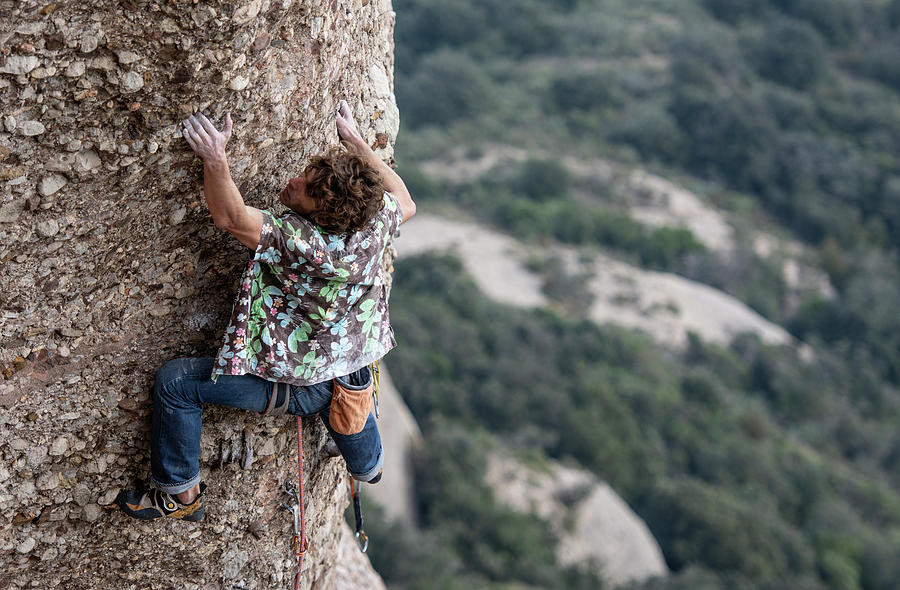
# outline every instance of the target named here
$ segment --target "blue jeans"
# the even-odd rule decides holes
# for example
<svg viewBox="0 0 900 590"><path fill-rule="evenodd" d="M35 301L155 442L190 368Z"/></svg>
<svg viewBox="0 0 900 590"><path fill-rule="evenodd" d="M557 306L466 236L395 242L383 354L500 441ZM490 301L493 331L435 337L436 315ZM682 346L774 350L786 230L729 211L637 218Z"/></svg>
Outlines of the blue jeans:
<svg viewBox="0 0 900 590"><path fill-rule="evenodd" d="M265 410L274 383L252 375L231 376L220 375L214 383L211 378L214 362L213 358L186 358L169 361L156 374L151 436L151 471L154 484L161 490L173 494L188 490L200 482L199 465L202 411L201 404L217 404L260 412ZM353 478L366 482L371 480L382 470L384 458L381 440L374 417L371 412L364 428L359 434L343 435L332 430L327 419L332 393L332 380L308 386L290 386L289 414L305 416L319 414L345 460ZM369 368L364 368L349 376L356 378L364 377Z"/></svg>

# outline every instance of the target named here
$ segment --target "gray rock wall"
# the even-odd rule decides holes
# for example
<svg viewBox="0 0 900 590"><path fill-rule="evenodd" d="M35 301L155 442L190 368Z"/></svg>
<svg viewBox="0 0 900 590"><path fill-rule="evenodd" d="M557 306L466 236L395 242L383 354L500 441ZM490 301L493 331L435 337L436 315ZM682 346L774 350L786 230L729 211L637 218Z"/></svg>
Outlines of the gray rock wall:
<svg viewBox="0 0 900 590"><path fill-rule="evenodd" d="M384 509L386 520L398 520L409 526L416 526L413 466L413 454L417 446L421 444L422 436L419 426L393 382L388 371L387 363L381 363L379 396L381 437L385 452L385 477L381 483L366 490L368 498L377 503Z"/></svg>
<svg viewBox="0 0 900 590"><path fill-rule="evenodd" d="M179 122L194 110L206 109L217 122L230 109L236 125L229 152L234 177L250 205L272 207L282 186L312 155L337 141L332 122L339 98L347 98L369 140L389 158L399 121L391 90L393 14L388 0L297 0L40 2L0 0L0 371L0 588L289 588L294 566L288 513L279 509L279 484L296 473L293 419L263 419L242 411L206 410L201 464L209 486L207 519L200 525L179 522L139 523L105 507L120 487L147 479L150 394L154 371L169 358L213 353L227 318L247 249L213 226L202 198L201 166L179 135ZM306 420L308 512L312 546L306 559L305 588L330 588L346 498L343 461L322 456L323 430L314 420ZM243 469L242 430L251 426L254 463Z"/></svg>

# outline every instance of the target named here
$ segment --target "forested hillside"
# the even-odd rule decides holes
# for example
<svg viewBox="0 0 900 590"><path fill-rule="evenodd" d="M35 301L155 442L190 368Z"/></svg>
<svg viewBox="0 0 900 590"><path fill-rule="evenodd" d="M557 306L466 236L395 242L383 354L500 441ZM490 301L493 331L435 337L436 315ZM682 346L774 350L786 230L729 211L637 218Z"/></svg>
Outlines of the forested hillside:
<svg viewBox="0 0 900 590"><path fill-rule="evenodd" d="M727 349L694 338L686 351L663 350L640 334L588 324L572 304L535 315L486 302L452 259L432 257L399 264L391 310L400 347L392 355L391 372L426 434L417 474L422 531L392 529L391 538L407 544L436 575L373 559L390 585L412 588L486 587L517 583L538 587L597 587L589 575L556 569L541 522L498 508L480 479L486 448L500 443L540 461L542 456L573 460L608 481L650 525L674 574L647 588L817 588L879 590L897 587L900 568L900 263L900 1L824 0L638 0L478 1L397 0L396 90L404 124L397 146L399 164L423 210L464 212L536 245L557 240L705 282L738 297L809 345L811 354L763 345L755 336L738 337ZM687 228L649 226L631 217L611 186L582 171L596 161L647 169L685 185L727 216L737 240L732 252L708 250ZM826 272L834 291L795 295L778 256L753 247L760 232L797 245L810 264ZM429 174L435 163L482 160L508 146L527 149L529 158L472 173ZM547 290L564 299L579 283L557 276Z"/></svg>

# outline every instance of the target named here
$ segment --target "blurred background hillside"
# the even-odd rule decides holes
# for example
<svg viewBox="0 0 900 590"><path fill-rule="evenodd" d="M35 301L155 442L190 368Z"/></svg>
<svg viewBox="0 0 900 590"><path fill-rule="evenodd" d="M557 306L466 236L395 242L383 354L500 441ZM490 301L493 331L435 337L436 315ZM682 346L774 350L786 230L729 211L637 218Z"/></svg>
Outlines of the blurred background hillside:
<svg viewBox="0 0 900 590"><path fill-rule="evenodd" d="M375 517L371 558L390 588L598 588L604 584L601 568L565 565L556 544L575 525L515 509L486 475L493 455L511 456L539 473L560 462L605 480L649 526L671 573L633 584L646 590L711 589L892 590L900 586L900 169L900 0L396 0L395 87L403 123L396 147L400 169L419 205L419 215L400 237L391 312L399 345L386 362L423 434L414 460L414 525ZM523 288L492 272L488 252L403 255L422 217L453 231L461 223L508 237L522 250L517 264L542 287L529 305L502 300L502 292ZM711 302L691 311L701 295ZM560 501L578 505L578 493Z"/></svg>

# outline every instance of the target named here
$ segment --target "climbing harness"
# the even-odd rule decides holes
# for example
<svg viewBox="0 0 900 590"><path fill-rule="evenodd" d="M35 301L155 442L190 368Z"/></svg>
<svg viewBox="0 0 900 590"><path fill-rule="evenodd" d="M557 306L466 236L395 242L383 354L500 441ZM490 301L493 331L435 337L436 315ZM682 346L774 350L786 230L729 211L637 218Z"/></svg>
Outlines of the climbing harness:
<svg viewBox="0 0 900 590"><path fill-rule="evenodd" d="M266 407L260 414L267 415L278 416L286 413L290 403L290 385L286 383L274 383L269 395Z"/></svg>
<svg viewBox="0 0 900 590"><path fill-rule="evenodd" d="M368 538L363 529L363 520L360 495L361 487L361 482L349 476L349 486L351 498L353 504L355 520L355 535L358 546L362 553L366 552L368 545Z"/></svg>
<svg viewBox="0 0 900 590"><path fill-rule="evenodd" d="M293 526L294 534L292 543L297 559L297 570L294 588L299 590L304 557L309 545L306 535L305 521L304 483L303 460L302 424L302 417L296 416L298 444L298 479L299 485L296 491L290 480L286 480L283 486L283 490L290 501L283 501L282 506L293 513Z"/></svg>

